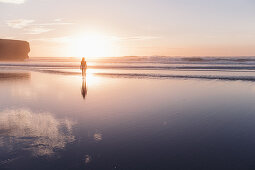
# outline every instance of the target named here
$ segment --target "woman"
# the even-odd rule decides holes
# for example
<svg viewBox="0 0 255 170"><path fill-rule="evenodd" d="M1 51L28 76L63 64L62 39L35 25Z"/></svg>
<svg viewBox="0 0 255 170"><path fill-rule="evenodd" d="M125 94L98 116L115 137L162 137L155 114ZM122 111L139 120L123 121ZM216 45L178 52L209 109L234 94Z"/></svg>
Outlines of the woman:
<svg viewBox="0 0 255 170"><path fill-rule="evenodd" d="M87 63L86 62L84 57L83 56L81 63L80 69L82 70L82 76L86 76Z"/></svg>

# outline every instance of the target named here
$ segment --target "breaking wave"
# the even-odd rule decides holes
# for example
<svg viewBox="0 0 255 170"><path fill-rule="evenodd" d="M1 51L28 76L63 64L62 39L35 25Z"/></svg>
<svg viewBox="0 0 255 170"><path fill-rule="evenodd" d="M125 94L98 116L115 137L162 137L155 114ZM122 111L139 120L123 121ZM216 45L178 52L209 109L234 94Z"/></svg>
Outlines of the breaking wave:
<svg viewBox="0 0 255 170"><path fill-rule="evenodd" d="M240 80L241 81L250 81L254 82L255 80L255 76L215 76L211 75L207 76L203 75L178 75L160 74L134 74L116 73L96 73L96 75L103 76L115 77L130 78L147 78L164 79L172 78L189 79L199 79L216 80L234 81Z"/></svg>
<svg viewBox="0 0 255 170"><path fill-rule="evenodd" d="M255 75L253 76L255 69L255 57L163 57L159 56L145 57L119 57L95 59L88 59L88 69L100 70L108 70L104 71L95 72L92 74L99 76L115 77L134 78L149 78L166 79L171 78L194 79L222 80L231 81L241 80L244 81L255 81ZM0 63L0 69L14 69L28 70L47 73L67 75L80 75L80 59L76 58L32 58L24 62L6 62ZM207 72L206 75L201 72ZM192 74L188 73L192 70Z"/></svg>
<svg viewBox="0 0 255 170"><path fill-rule="evenodd" d="M163 74L143 73L93 73L93 75L97 76L101 76L115 78L126 78L145 79L174 79L172 78L181 79L197 79L214 80L233 81L246 81L255 82L255 76L235 76L213 75L183 75L167 74ZM59 70L40 70L40 72L47 73L65 75L81 75L81 73L79 72L57 71Z"/></svg>

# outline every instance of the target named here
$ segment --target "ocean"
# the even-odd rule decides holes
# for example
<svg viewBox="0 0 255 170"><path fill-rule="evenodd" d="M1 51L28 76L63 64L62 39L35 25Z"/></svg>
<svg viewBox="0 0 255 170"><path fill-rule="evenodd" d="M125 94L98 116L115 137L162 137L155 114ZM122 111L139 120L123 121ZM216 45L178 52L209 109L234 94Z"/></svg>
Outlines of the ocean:
<svg viewBox="0 0 255 170"><path fill-rule="evenodd" d="M31 58L23 62L0 62L0 169L49 169L91 169L150 170L185 169L254 169L255 143L255 73L255 57L162 57L158 56L146 57L120 57L91 59L87 60L88 67L86 76L82 77L80 67L80 58L55 58L51 57Z"/></svg>

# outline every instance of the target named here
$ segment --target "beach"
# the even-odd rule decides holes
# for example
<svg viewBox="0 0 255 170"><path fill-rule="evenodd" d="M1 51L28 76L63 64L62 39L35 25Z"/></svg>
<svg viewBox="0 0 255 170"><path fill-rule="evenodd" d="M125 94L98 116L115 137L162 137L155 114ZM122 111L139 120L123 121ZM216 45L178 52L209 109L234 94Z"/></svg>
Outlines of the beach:
<svg viewBox="0 0 255 170"><path fill-rule="evenodd" d="M242 58L218 57L183 58L177 57L118 57L120 58L99 59L88 60L88 67L86 76L82 77L79 67L80 59L70 58L32 58L23 62L0 62L0 169L121 169L245 169L249 169L254 164L255 146L255 107L254 103L255 99L255 58L251 57Z"/></svg>

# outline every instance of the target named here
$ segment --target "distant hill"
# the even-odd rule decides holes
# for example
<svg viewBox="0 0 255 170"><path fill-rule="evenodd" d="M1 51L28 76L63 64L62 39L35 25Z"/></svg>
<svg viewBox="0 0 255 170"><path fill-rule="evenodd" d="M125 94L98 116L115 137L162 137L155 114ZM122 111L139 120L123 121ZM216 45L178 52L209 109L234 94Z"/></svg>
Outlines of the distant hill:
<svg viewBox="0 0 255 170"><path fill-rule="evenodd" d="M30 51L30 47L28 42L26 41L16 40L4 39L0 39L0 60L23 60L29 58L28 54Z"/></svg>

